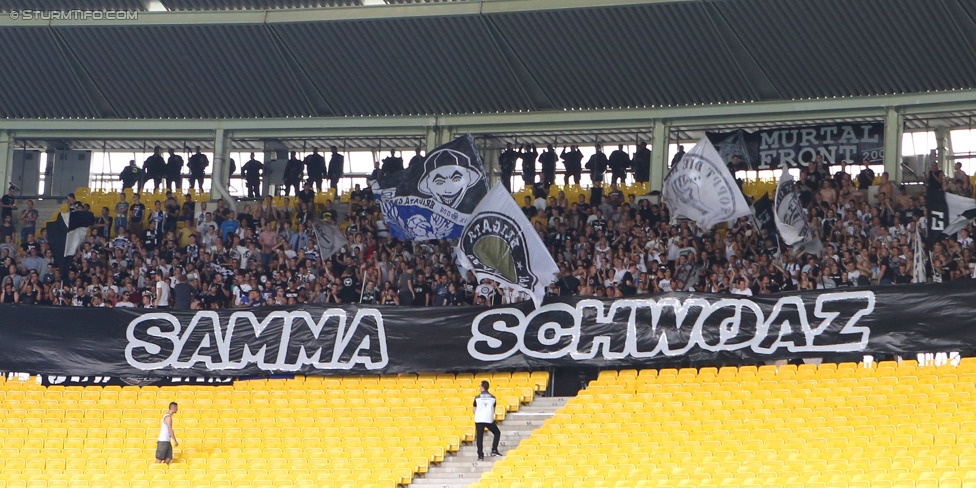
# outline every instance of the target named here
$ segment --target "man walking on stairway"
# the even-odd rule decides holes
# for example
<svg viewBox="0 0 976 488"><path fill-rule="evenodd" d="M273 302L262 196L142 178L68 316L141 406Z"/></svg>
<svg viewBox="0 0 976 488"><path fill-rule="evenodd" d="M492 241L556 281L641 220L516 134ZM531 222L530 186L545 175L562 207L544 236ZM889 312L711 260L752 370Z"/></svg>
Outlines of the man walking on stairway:
<svg viewBox="0 0 976 488"><path fill-rule="evenodd" d="M496 398L489 392L489 381L481 381L481 393L474 399L474 418L476 426L476 440L478 459L480 461L484 460L483 448L484 430L490 430L493 436L491 456L500 456L498 449L500 438L500 431L495 422L494 416L495 414Z"/></svg>

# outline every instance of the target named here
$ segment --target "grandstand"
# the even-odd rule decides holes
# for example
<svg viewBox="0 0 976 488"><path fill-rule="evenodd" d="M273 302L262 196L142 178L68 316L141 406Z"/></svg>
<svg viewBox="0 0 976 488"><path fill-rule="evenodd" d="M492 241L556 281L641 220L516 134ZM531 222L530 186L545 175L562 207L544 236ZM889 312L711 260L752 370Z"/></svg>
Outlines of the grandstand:
<svg viewBox="0 0 976 488"><path fill-rule="evenodd" d="M965 487L976 483L972 451L976 428L967 416L975 410L976 363L966 357L956 364L919 366L914 360L855 363L605 371L488 471L472 486L616 486ZM549 380L544 374L410 375L395 377L304 378L237 381L231 386L58 387L10 378L3 382L3 469L0 478L8 487L52 486L87 487L132 486L358 486L395 487L418 479L473 438L468 393L482 378L494 382L500 402L495 416L500 420L530 403ZM161 404L179 401L178 431L182 444L172 466L149 464L144 441L157 433ZM449 480L439 479L434 486L454 486Z"/></svg>
<svg viewBox="0 0 976 488"><path fill-rule="evenodd" d="M976 197L976 8L972 0L605 0L13 0L0 2L0 187L13 183L11 222L0 233L0 488L635 488L976 488L976 334L971 333L976 295L976 227L970 219L952 236L932 224L934 200ZM429 152L469 133L482 160L486 187L506 183L561 271L540 306L455 268L454 241L395 239L369 184L381 180L384 158ZM659 192L680 148L708 138L751 206L776 194L780 163L798 178L804 214L825 248L814 252L782 243L774 219L745 218L705 229L684 221L674 226ZM211 162L184 208L182 166L175 171L181 190L171 194L145 176L122 193L147 205L138 234L118 235L119 164L143 166L155 147L188 157L197 145ZM619 186L589 167L572 183L565 158L546 176L533 146L580 147L583 159L618 146L629 163ZM301 199L286 192L285 167L331 145L346 156L341 176ZM500 455L477 459L472 404L482 379L490 382L502 437ZM168 402L179 402L173 464L155 464L153 451ZM242 197L243 157L251 153L266 166L258 185L268 201ZM63 245L81 227L85 242L75 255L55 256L41 232L58 231ZM324 257L313 223L333 221L347 242ZM91 226L73 223L68 193L108 219ZM32 238L22 211L30 198L39 214ZM503 166L508 144L518 149L514 171ZM174 233L148 231L154 220Z"/></svg>

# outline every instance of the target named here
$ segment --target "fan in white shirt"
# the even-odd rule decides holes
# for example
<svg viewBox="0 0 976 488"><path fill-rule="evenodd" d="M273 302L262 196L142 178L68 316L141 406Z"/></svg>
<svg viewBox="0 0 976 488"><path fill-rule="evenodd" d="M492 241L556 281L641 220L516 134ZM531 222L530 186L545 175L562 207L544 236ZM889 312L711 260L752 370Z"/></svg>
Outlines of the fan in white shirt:
<svg viewBox="0 0 976 488"><path fill-rule="evenodd" d="M735 295L746 296L753 296L752 290L747 286L747 281L744 277L739 277L736 281L736 286L730 292Z"/></svg>
<svg viewBox="0 0 976 488"><path fill-rule="evenodd" d="M156 308L169 308L170 290L170 286L162 276L157 275L157 280L155 285L156 297L154 303Z"/></svg>
<svg viewBox="0 0 976 488"><path fill-rule="evenodd" d="M962 229L958 231L957 237L957 241L963 249L969 248L973 245L974 241L969 235L968 231L966 229Z"/></svg>

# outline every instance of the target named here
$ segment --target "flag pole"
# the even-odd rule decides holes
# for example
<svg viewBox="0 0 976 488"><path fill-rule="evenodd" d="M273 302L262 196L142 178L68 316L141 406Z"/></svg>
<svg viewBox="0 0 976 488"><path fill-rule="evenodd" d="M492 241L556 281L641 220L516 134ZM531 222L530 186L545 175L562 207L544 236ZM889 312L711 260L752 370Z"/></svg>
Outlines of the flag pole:
<svg viewBox="0 0 976 488"><path fill-rule="evenodd" d="M365 263L360 267L363 269L361 279L362 283L360 296L359 298L359 302L361 302L365 288L366 279L365 278Z"/></svg>
<svg viewBox="0 0 976 488"><path fill-rule="evenodd" d="M927 277L925 274L925 264L926 250L921 239L921 222L916 222L915 239L913 247L914 254L913 273L913 283L921 283L927 281ZM931 254L928 258L931 259Z"/></svg>

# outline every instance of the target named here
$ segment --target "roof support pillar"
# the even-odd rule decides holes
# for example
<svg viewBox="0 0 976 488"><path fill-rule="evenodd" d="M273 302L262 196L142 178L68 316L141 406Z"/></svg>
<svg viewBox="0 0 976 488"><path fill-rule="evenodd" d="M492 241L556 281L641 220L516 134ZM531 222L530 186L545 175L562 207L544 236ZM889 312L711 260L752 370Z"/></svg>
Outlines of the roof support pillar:
<svg viewBox="0 0 976 488"><path fill-rule="evenodd" d="M426 147L425 154L429 153L439 146L444 144L449 132L448 128L438 125L426 128L425 139L425 143Z"/></svg>
<svg viewBox="0 0 976 488"><path fill-rule="evenodd" d="M649 186L650 191L660 191L663 186L663 182L668 170L667 164L668 160L670 141L670 124L662 119L653 121Z"/></svg>
<svg viewBox="0 0 976 488"><path fill-rule="evenodd" d="M14 142L11 137L10 132L6 130L0 130L0 190L6 190L7 186L11 180L13 158Z"/></svg>
<svg viewBox="0 0 976 488"><path fill-rule="evenodd" d="M499 157L502 151L501 148L493 147L489 147L486 146L479 148L479 152L483 160L483 163L489 183L492 187L500 182L500 172L498 162Z"/></svg>
<svg viewBox="0 0 976 488"><path fill-rule="evenodd" d="M889 179L897 183L902 181L901 161L902 137L904 130L904 115L895 107L887 107L885 111L885 121L884 160L884 169L889 175Z"/></svg>
<svg viewBox="0 0 976 488"><path fill-rule="evenodd" d="M438 127L428 127L425 131L425 154L429 153L432 149L438 146L437 139L438 139L437 134Z"/></svg>
<svg viewBox="0 0 976 488"><path fill-rule="evenodd" d="M272 175L270 171L269 162L277 160L286 161L290 158L287 149L278 141L265 141L263 155L263 161L264 167L261 188L261 193L262 197L270 194L272 179Z"/></svg>
<svg viewBox="0 0 976 488"><path fill-rule="evenodd" d="M53 191L54 181L54 167L56 156L56 148L49 144L45 149L46 160L44 168L44 189L43 196L55 196Z"/></svg>
<svg viewBox="0 0 976 488"><path fill-rule="evenodd" d="M936 156L940 169L949 177L954 174L954 161L949 156L953 154L949 132L949 127L941 126L935 129L936 145Z"/></svg>
<svg viewBox="0 0 976 488"><path fill-rule="evenodd" d="M216 129L214 136L214 151L213 164L211 178L211 188L210 197L212 200L223 199L229 209L236 211L236 203L229 193L227 186L229 179L229 155L231 147L231 133L222 129Z"/></svg>

